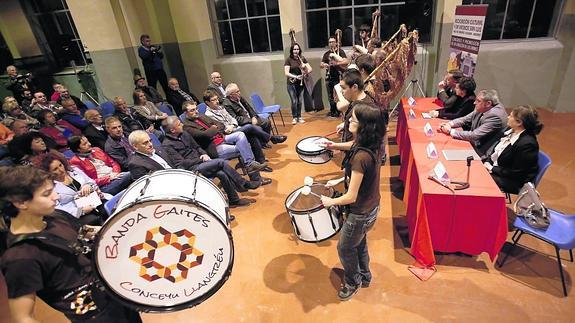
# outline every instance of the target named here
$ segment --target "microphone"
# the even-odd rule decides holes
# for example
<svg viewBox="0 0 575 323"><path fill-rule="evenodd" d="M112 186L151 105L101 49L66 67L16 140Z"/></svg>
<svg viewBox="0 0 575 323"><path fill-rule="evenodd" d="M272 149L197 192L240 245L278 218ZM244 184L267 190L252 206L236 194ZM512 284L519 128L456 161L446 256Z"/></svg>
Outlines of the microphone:
<svg viewBox="0 0 575 323"><path fill-rule="evenodd" d="M461 190L466 189L470 187L469 183L470 171L471 161L473 160L473 156L468 156L466 160L467 166L467 171L466 182L451 182L457 185L455 187L454 189L457 190Z"/></svg>

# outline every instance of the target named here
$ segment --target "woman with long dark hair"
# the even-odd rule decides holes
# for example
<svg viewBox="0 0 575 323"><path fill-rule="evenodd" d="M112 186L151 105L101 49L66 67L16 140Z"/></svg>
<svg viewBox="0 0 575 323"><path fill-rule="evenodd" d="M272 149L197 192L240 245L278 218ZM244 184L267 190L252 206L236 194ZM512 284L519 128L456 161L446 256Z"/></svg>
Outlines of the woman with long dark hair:
<svg viewBox="0 0 575 323"><path fill-rule="evenodd" d="M339 300L348 300L357 292L360 287L368 287L372 277L369 267L369 256L366 238L366 234L374 225L379 209L380 192L379 194L380 172L381 144L385 129L384 117L382 111L375 105L360 103L355 106L351 116L349 129L355 138L353 142L337 143L329 141L324 141L319 144L329 149L350 150L343 161L344 171L343 179L329 181L326 186L332 186L344 180L346 191L342 196L335 198L324 196L320 197L325 207L337 205L347 210L347 217L342 227L338 248L338 254L344 269L344 283L338 294Z"/></svg>
<svg viewBox="0 0 575 323"><path fill-rule="evenodd" d="M0 212L8 221L9 226L0 228L8 231L7 248L0 261L0 268L5 278L8 291L10 313L14 322L35 322L34 309L37 296L53 308L65 314L67 318L73 322L142 322L138 313L127 309L108 297L98 286L90 257L72 246L81 246L82 240L93 238L96 227L84 228L85 234L81 234L82 225L68 214L56 210L58 195L54 188L54 184L48 173L30 166L17 166L15 167L0 167Z"/></svg>
<svg viewBox="0 0 575 323"><path fill-rule="evenodd" d="M509 129L494 148L492 153L484 161L484 165L491 174L494 180L501 190L507 193L517 194L523 185L528 182L534 182L538 172L538 164L539 146L537 140L537 136L543 128L543 124L539 121L537 111L533 108L529 106L517 106L508 116L508 125Z"/></svg>
<svg viewBox="0 0 575 323"><path fill-rule="evenodd" d="M302 93L304 88L304 75L312 72L312 68L305 57L303 57L301 47L298 43L294 42L290 47L289 54L284 63L284 73L287 78L287 89L291 102L292 120L292 124L303 123L305 122L301 116L302 101L303 101Z"/></svg>

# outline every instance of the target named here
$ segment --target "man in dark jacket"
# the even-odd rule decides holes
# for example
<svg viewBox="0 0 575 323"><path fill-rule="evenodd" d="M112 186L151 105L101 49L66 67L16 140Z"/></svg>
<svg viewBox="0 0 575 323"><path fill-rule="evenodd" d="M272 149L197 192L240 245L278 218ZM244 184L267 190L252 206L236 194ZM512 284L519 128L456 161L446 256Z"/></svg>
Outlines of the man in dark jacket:
<svg viewBox="0 0 575 323"><path fill-rule="evenodd" d="M228 197L229 203L231 207L246 205L250 204L250 200L238 197L237 191L244 192L248 189L254 189L260 186L260 181L247 181L239 174L224 160L219 158L211 159L203 149L196 143L191 134L183 131L183 124L178 117L171 116L162 121L162 126L166 134L162 147L173 163L175 167L183 169L197 171L208 178L217 177Z"/></svg>
<svg viewBox="0 0 575 323"><path fill-rule="evenodd" d="M267 119L260 118L255 110L241 95L239 87L234 83L230 83L226 88L226 99L224 99L223 105L230 115L238 121L238 125L241 126L251 123L251 124L260 126L266 133L271 133L271 125L269 120Z"/></svg>
<svg viewBox="0 0 575 323"><path fill-rule="evenodd" d="M105 152L113 158L121 167L123 171L128 171L128 163L134 152L134 148L129 144L128 139L124 135L122 125L119 119L113 116L109 117L105 120L105 126L109 136L105 144Z"/></svg>
<svg viewBox="0 0 575 323"><path fill-rule="evenodd" d="M167 76L163 68L162 60L164 56L162 51L161 46L152 45L151 40L149 35L143 33L140 37L141 46L138 49L138 54L142 61L146 76L149 81L149 85L155 88L158 80L166 93L168 88Z"/></svg>
<svg viewBox="0 0 575 323"><path fill-rule="evenodd" d="M182 104L186 101L193 101L199 103L198 98L192 93L181 88L177 79L175 78L170 78L168 81L169 90L166 93L166 97L167 101L171 104L175 111L178 116L182 114L183 110L182 109Z"/></svg>
<svg viewBox="0 0 575 323"><path fill-rule="evenodd" d="M92 146L94 146L104 150L108 135L106 131L103 126L103 119L101 115L98 111L94 110L88 110L84 115L85 119L89 122L89 125L82 131Z"/></svg>

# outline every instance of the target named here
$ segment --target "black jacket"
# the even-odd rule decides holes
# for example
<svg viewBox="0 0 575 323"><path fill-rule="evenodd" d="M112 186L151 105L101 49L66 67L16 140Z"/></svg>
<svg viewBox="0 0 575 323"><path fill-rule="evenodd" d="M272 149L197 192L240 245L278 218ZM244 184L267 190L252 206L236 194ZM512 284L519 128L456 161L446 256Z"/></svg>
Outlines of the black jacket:
<svg viewBox="0 0 575 323"><path fill-rule="evenodd" d="M202 149L194 139L190 133L184 132L178 137L167 134L163 140L162 147L166 153L174 163L175 167L183 169L192 170L195 165L202 163L200 156L208 153Z"/></svg>
<svg viewBox="0 0 575 323"><path fill-rule="evenodd" d="M139 178L155 171L165 169L162 165L152 159L152 158L137 152L133 154L133 155L128 164L128 167L132 177L135 180ZM156 147L155 148L155 153L161 157L167 162L170 167L174 167L175 166L173 162L167 154L162 150Z"/></svg>
<svg viewBox="0 0 575 323"><path fill-rule="evenodd" d="M95 128L96 127L91 124L89 124L83 131L84 134L89 141L92 145L93 146L100 148L105 151L105 145L108 136L106 131L104 130L99 130Z"/></svg>
<svg viewBox="0 0 575 323"><path fill-rule="evenodd" d="M166 94L166 98L169 104L171 104L175 111L176 111L177 115L179 115L183 112L182 105L186 100L183 95L182 95L177 91L170 89L168 89ZM190 95L195 102L199 104L200 102L196 96L192 93L191 92L184 89L181 89L185 92Z"/></svg>
<svg viewBox="0 0 575 323"><path fill-rule="evenodd" d="M201 126L192 120L187 118L184 122L184 130L192 135L193 139L204 149L211 158L218 158L218 154L216 148L216 146L213 142L213 137L219 134L225 136L224 128L225 129L223 124L204 115L199 115L198 119L210 127L209 129L205 129ZM217 126L215 128L211 128L212 124Z"/></svg>
<svg viewBox="0 0 575 323"><path fill-rule="evenodd" d="M228 111L229 114L237 120L240 126L251 123L251 117L258 117L258 115L254 108L242 97L240 101L244 108L240 104L230 100L229 98L224 99L223 104L224 108Z"/></svg>
<svg viewBox="0 0 575 323"><path fill-rule="evenodd" d="M508 193L517 194L523 185L528 182L534 182L539 169L538 164L538 158L539 148L536 136L528 133L524 131L513 145L508 145L501 153L497 160L498 166L494 166L492 170L492 176L497 184L503 191Z"/></svg>

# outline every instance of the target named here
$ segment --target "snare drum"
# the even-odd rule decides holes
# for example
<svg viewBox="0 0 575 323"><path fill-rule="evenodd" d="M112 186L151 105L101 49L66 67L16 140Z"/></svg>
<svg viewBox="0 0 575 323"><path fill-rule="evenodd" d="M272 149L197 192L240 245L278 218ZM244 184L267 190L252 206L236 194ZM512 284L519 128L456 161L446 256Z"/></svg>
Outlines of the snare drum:
<svg viewBox="0 0 575 323"><path fill-rule="evenodd" d="M218 291L229 277L233 264L234 252L232 236L227 219L229 210L222 192L207 178L185 170L170 169L157 171L134 182L125 192L118 202L116 210L104 224L97 236L94 253L96 272L107 291L120 302L137 311L150 312L171 312L198 305Z"/></svg>
<svg viewBox="0 0 575 323"><path fill-rule="evenodd" d="M312 194L306 196L301 194L302 186L288 195L285 202L285 206L290 217L293 228L296 235L299 239L305 242L319 242L330 238L336 234L341 228L343 221L339 211L339 207L335 206L326 209L322 204L320 198ZM326 187L320 184L311 185L312 192L316 194L331 197L335 197L335 191L330 187Z"/></svg>
<svg viewBox="0 0 575 323"><path fill-rule="evenodd" d="M322 147L315 142L320 139L327 139L319 136L310 136L312 137L307 137L299 141L296 146L296 151L301 159L309 163L316 164L322 164L330 161L333 155L332 151Z"/></svg>

